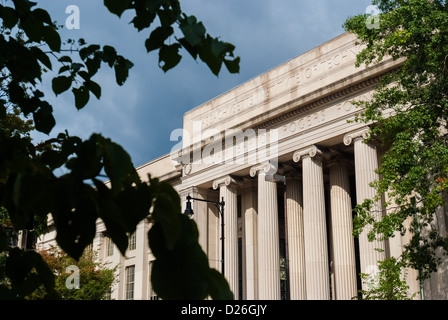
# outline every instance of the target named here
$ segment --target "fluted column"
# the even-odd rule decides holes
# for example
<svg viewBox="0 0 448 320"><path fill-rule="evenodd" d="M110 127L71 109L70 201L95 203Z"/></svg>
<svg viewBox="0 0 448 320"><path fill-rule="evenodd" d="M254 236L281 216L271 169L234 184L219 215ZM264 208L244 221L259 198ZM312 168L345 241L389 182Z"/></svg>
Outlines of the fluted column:
<svg viewBox="0 0 448 320"><path fill-rule="evenodd" d="M224 199L225 204L224 209L224 275L229 283L231 291L233 292L235 297L238 297L239 282L238 279L238 246L237 203L237 197L236 182L231 176L225 176L225 177L218 179L213 182L213 187L215 190L219 188L220 195L220 199Z"/></svg>
<svg viewBox="0 0 448 320"><path fill-rule="evenodd" d="M316 146L310 146L312 147L301 150L295 152L293 158L295 162L302 160L303 188L304 231L305 243L306 283L307 300L330 300L329 268L325 206L324 185L322 163L322 154Z"/></svg>
<svg viewBox="0 0 448 320"><path fill-rule="evenodd" d="M303 207L302 182L298 175L298 172L293 172L286 176L286 210L288 246L289 266L289 276L290 298L292 300L306 300L306 287L305 264L305 251L304 234Z"/></svg>
<svg viewBox="0 0 448 320"><path fill-rule="evenodd" d="M358 131L346 134L344 138L345 145L349 145L354 141L355 170L357 202L359 204L363 203L365 199L374 199L376 195L376 190L369 185L374 181L378 180L379 176L375 171L378 169L378 160L376 148L373 144L367 144L363 141L368 137L368 127ZM378 261L385 260L385 248L384 241L369 241L367 237L368 233L372 230L372 225L367 225L363 230L359 237L360 255L361 273L368 274L374 277L378 269ZM376 200L372 205L370 214L377 220L381 219L382 211L382 207L381 200ZM368 289L363 283L363 289L366 290Z"/></svg>
<svg viewBox="0 0 448 320"><path fill-rule="evenodd" d="M350 186L348 172L348 163L343 159L336 158L330 164L330 190L331 212L332 246L334 266L335 284L335 296L336 300L349 300L357 295L356 265L353 232L353 228L352 209L350 193Z"/></svg>
<svg viewBox="0 0 448 320"><path fill-rule="evenodd" d="M245 298L248 300L254 300L258 299L258 262L257 255L258 257L257 246L257 209L258 205L257 192L257 185L255 181L251 180L245 182L242 198L242 211L244 218L244 235L245 255L246 287Z"/></svg>
<svg viewBox="0 0 448 320"><path fill-rule="evenodd" d="M273 167L269 164L256 166L251 168L250 175L253 177L258 174L258 263L259 292L257 297L262 300L278 300L281 298L280 287L280 263L279 240L278 210L277 205L277 186L275 182L266 181L266 173L273 173Z"/></svg>

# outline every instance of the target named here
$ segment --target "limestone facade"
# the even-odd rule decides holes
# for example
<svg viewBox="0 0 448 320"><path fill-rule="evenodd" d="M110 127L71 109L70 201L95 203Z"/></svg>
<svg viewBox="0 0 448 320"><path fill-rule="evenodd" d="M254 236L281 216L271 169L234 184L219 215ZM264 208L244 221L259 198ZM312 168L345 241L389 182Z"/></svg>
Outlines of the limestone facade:
<svg viewBox="0 0 448 320"><path fill-rule="evenodd" d="M376 179L380 151L377 146L363 143L368 129L365 124L350 122L360 110L351 101L369 99L380 76L398 67L400 62L387 60L368 68L355 66L356 56L361 49L353 35L344 34L253 79L230 91L186 113L184 119L182 140L173 148L173 152L137 168L140 175L145 179L148 173L172 184L180 194L184 210L187 194L195 198L214 201L225 200L224 231L221 235L221 216L216 206L207 202L193 201L194 219L198 226L201 246L208 256L211 266L220 270L223 256L226 277L237 299L257 300L294 299L344 300L353 298L362 286L358 273L374 274L377 269L377 261L400 251L407 238L399 237L393 240L368 242L365 231L358 240L353 238L352 207L375 194L369 184ZM117 276L119 280L111 294L114 299L128 299L132 288L132 299L152 299L156 297L149 284L151 264L154 258L149 250L146 237L151 222L143 220L136 230L136 245L122 257L118 251L103 233L104 227L99 220L94 246L102 260L119 266ZM448 299L448 274L446 267L422 285L417 281L413 271L409 271L408 282L414 292L424 293L423 298ZM446 230L447 216L442 207L437 222ZM53 242L54 233L40 238L40 246L46 246ZM225 253L221 252L222 235L225 242ZM132 287L128 280L129 272L133 272Z"/></svg>

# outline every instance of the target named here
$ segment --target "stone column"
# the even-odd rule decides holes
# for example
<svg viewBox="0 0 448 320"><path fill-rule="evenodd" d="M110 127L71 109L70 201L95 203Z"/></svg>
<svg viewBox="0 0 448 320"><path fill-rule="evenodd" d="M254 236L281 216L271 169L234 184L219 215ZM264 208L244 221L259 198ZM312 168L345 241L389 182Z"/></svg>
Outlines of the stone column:
<svg viewBox="0 0 448 320"><path fill-rule="evenodd" d="M286 177L286 210L287 230L288 244L289 266L289 276L290 298L292 300L306 300L306 286L305 263L304 223L303 216L303 206L302 183L298 172L291 172Z"/></svg>
<svg viewBox="0 0 448 320"><path fill-rule="evenodd" d="M258 300L258 263L257 256L258 258L257 249L257 199L257 184L252 180L250 181L246 181L244 187L242 197L242 211L244 222L244 234L245 256L246 286L245 299L250 300Z"/></svg>
<svg viewBox="0 0 448 320"><path fill-rule="evenodd" d="M336 300L349 300L357 295L356 265L353 232L352 205L351 206L350 187L348 169L349 165L345 159L337 158L330 162L330 190L331 212L332 246L334 264L335 284L335 296Z"/></svg>
<svg viewBox="0 0 448 320"><path fill-rule="evenodd" d="M365 199L374 199L376 195L376 190L369 185L380 178L375 171L378 169L378 160L376 148L373 144L365 144L364 140L368 138L368 127L345 135L344 140L345 145L349 145L354 141L355 170L357 202L359 204L363 203ZM378 270L378 261L385 260L385 246L384 241L368 241L367 234L372 230L372 226L365 226L359 237L360 255L361 273L367 274L374 276ZM376 200L372 205L371 215L377 220L381 219L382 213L382 207L381 200ZM363 283L363 289L366 290L368 289Z"/></svg>
<svg viewBox="0 0 448 320"><path fill-rule="evenodd" d="M224 275L229 282L230 288L236 298L238 297L239 288L238 269L238 241L237 192L237 188L236 181L229 175L213 181L213 189L219 189L220 197L219 196L220 201L223 199L225 203L223 216L224 220Z"/></svg>
<svg viewBox="0 0 448 320"><path fill-rule="evenodd" d="M148 253L149 247L148 243L147 234L149 230L149 225L146 219L144 219L136 226L136 236L135 269L134 300L148 300L148 285L149 281L148 276L148 266L149 268Z"/></svg>
<svg viewBox="0 0 448 320"><path fill-rule="evenodd" d="M302 160L303 188L304 231L305 243L306 279L306 287L307 299L312 300L330 300L329 269L326 218L325 207L324 186L322 164L322 153L315 145L311 147L297 151L292 155L295 162Z"/></svg>
<svg viewBox="0 0 448 320"><path fill-rule="evenodd" d="M252 167L249 174L253 177L258 174L258 266L259 288L258 298L262 300L280 300L281 296L280 287L280 263L279 240L278 210L277 205L277 186L275 182L266 181L266 174L275 172L275 168L268 163Z"/></svg>

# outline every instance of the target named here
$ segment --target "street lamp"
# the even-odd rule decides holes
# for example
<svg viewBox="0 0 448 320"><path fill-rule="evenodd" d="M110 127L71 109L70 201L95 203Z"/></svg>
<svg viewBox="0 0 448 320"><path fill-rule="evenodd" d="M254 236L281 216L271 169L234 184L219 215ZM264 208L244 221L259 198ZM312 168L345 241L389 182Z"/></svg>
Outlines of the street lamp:
<svg viewBox="0 0 448 320"><path fill-rule="evenodd" d="M217 202L209 200L203 199L194 198L189 195L185 198L187 199L186 208L184 212L184 214L188 215L190 218L194 213L191 204L190 200L193 200L205 202L214 204L218 209L221 215L221 238L222 254L221 252L222 257L221 262L222 263L221 270L222 274L224 275L224 208L225 202L223 196L221 202Z"/></svg>

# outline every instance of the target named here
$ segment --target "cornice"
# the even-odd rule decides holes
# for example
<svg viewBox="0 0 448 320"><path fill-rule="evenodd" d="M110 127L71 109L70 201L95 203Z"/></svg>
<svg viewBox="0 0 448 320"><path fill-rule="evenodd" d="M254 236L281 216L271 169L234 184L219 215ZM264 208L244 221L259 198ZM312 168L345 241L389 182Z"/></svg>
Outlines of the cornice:
<svg viewBox="0 0 448 320"><path fill-rule="evenodd" d="M339 90L321 98L294 109L282 115L273 118L256 126L255 125L255 129L263 129L268 128L301 114L309 111L315 108L326 104L336 100L342 98L369 87L371 87L378 83L382 77L393 71L389 71L385 73L377 76L375 76L341 90ZM289 104L295 104L298 99L287 103Z"/></svg>

